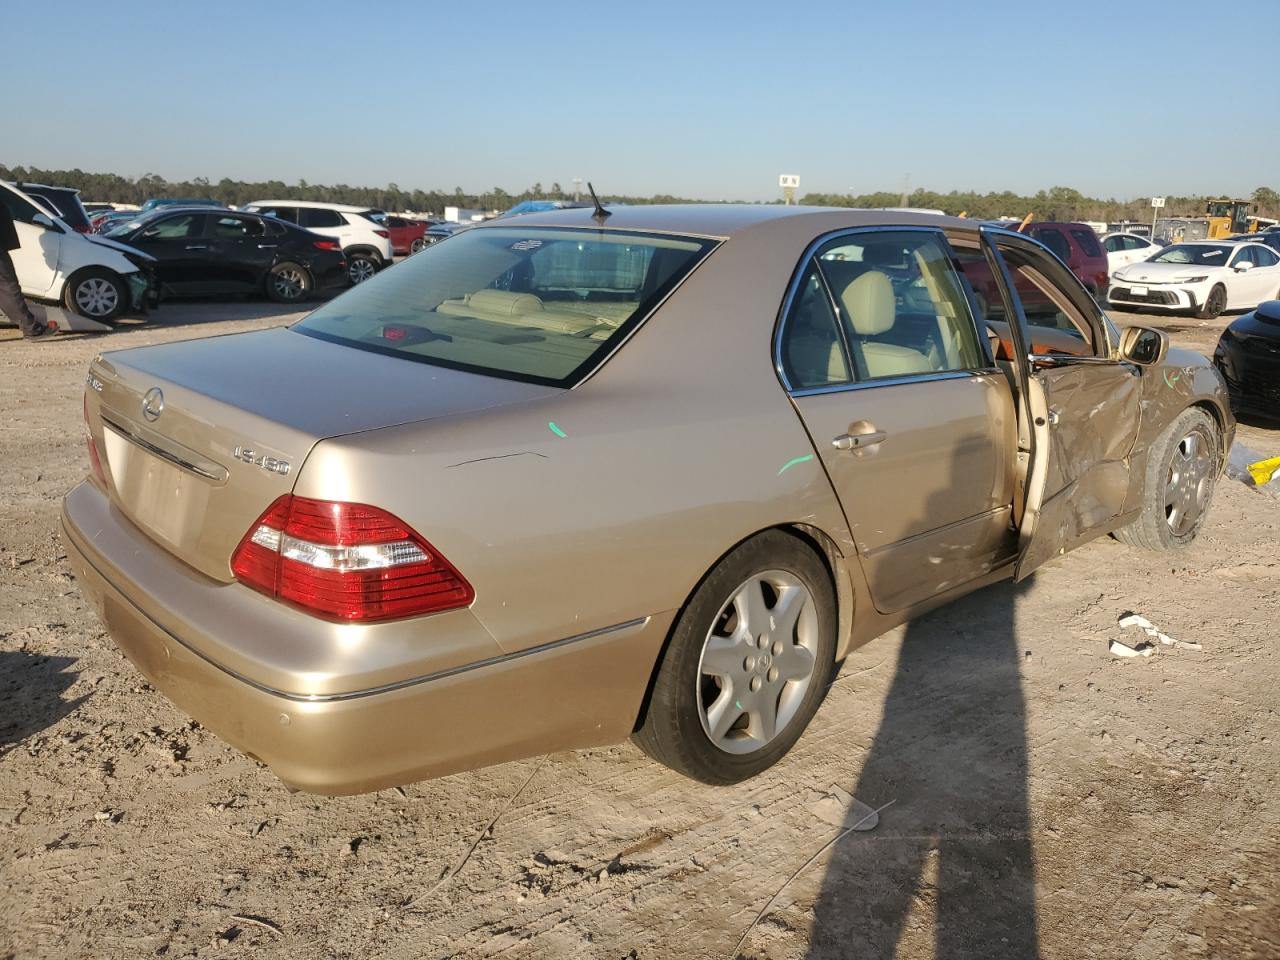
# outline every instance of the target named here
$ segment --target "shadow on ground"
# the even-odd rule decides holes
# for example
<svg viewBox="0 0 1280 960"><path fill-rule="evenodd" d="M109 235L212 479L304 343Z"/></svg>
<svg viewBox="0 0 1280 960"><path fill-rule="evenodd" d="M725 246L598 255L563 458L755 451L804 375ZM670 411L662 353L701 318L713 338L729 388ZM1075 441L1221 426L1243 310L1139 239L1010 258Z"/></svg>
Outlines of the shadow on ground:
<svg viewBox="0 0 1280 960"><path fill-rule="evenodd" d="M79 673L70 669L77 658L36 655L18 651L0 651L0 757L22 740L51 726L80 706L90 695L68 700L63 695L75 682Z"/></svg>

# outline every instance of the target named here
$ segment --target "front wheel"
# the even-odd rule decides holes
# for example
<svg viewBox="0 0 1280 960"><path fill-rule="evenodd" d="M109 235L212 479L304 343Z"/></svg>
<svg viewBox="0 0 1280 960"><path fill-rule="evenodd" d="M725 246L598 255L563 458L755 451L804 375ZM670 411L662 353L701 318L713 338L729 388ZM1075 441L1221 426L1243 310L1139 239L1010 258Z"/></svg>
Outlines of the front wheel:
<svg viewBox="0 0 1280 960"><path fill-rule="evenodd" d="M410 254L416 254L426 247L426 241L421 237L420 237L413 240L410 246Z"/></svg>
<svg viewBox="0 0 1280 960"><path fill-rule="evenodd" d="M804 541L782 531L768 531L736 547L707 575L677 619L658 671L643 723L635 735L636 743L653 758L690 778L711 784L732 784L756 775L780 760L799 738L823 700L834 660L837 618L834 587L823 561Z"/></svg>
<svg viewBox="0 0 1280 960"><path fill-rule="evenodd" d="M1152 550L1175 550L1190 544L1198 534L1208 510L1219 473L1221 450L1218 428L1212 418L1201 408L1189 408L1181 413L1152 443L1146 470L1143 507L1137 519L1114 533L1115 538L1129 545Z"/></svg>
<svg viewBox="0 0 1280 960"><path fill-rule="evenodd" d="M108 325L114 325L113 321L123 312L128 304L128 293L126 285L122 278L111 270L99 267L91 267L78 272L71 277L64 290L63 300L66 308L96 322Z"/></svg>
<svg viewBox="0 0 1280 960"><path fill-rule="evenodd" d="M1212 288L1204 304L1198 312L1198 318L1203 319L1216 319L1226 308L1226 291L1222 285L1218 284Z"/></svg>

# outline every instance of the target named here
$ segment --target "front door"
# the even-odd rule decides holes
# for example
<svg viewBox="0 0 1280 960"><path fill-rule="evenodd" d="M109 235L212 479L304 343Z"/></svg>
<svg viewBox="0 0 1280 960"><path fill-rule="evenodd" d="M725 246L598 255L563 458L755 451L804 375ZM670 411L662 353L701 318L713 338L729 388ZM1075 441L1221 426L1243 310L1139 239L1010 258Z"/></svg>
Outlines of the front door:
<svg viewBox="0 0 1280 960"><path fill-rule="evenodd" d="M854 230L828 238L810 251L792 290L776 356L781 374L846 513L876 607L885 612L899 611L961 584L1013 558L1011 511L1016 452L1015 413L1010 385L990 357L985 337L980 338L947 242L940 230Z"/></svg>
<svg viewBox="0 0 1280 960"><path fill-rule="evenodd" d="M205 233L207 214L189 212L172 214L149 224L131 243L157 259L156 272L157 279L168 291L180 295L198 295L207 292L213 270L210 260L210 242Z"/></svg>
<svg viewBox="0 0 1280 960"><path fill-rule="evenodd" d="M62 238L61 229L55 226L48 227L35 222L36 215L42 212L24 198L0 185L0 199L8 208L13 220L20 246L10 253L21 290L27 296L59 295L58 291L51 291L57 277Z"/></svg>
<svg viewBox="0 0 1280 960"><path fill-rule="evenodd" d="M1116 334L1089 294L1065 266L1038 245L1019 235L983 229L988 254L997 264L1006 288L1003 308L1015 338L1019 377L1027 394L1032 440L1030 465L1026 473L1025 506L1019 522L1019 557L1015 577L1021 580L1050 558L1101 532L1122 511L1129 486L1129 457L1137 438L1141 415L1139 367L1117 359Z"/></svg>

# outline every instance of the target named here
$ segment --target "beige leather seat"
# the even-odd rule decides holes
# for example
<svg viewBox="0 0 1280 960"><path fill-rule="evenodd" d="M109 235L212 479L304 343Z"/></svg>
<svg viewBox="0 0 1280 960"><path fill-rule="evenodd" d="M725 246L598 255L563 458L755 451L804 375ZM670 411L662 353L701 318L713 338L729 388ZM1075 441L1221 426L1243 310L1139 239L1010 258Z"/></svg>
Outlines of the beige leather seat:
<svg viewBox="0 0 1280 960"><path fill-rule="evenodd" d="M933 371L934 367L925 353L908 347L868 339L891 331L896 320L896 300L891 282L885 274L874 270L858 277L843 290L841 300L857 339L853 345L855 351L860 354L868 378L900 376Z"/></svg>

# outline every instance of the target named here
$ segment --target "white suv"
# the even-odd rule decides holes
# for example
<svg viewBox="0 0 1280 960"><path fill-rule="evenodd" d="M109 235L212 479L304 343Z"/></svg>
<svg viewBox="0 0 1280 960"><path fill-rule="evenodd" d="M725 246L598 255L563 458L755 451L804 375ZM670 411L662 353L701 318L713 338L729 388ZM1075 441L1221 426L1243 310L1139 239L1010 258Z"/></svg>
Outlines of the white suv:
<svg viewBox="0 0 1280 960"><path fill-rule="evenodd" d="M20 247L11 253L21 292L28 298L50 302L61 301L70 313L66 319L72 329L96 332L109 330L120 313L149 305L154 257L107 238L77 233L45 206L12 184L0 181L0 200L12 214Z"/></svg>
<svg viewBox="0 0 1280 960"><path fill-rule="evenodd" d="M243 209L294 223L313 232L338 239L342 246L351 282L359 283L370 278L379 270L392 264L394 255L389 231L379 218L385 218L384 212L366 207L307 201L281 200L263 200L250 203Z"/></svg>

